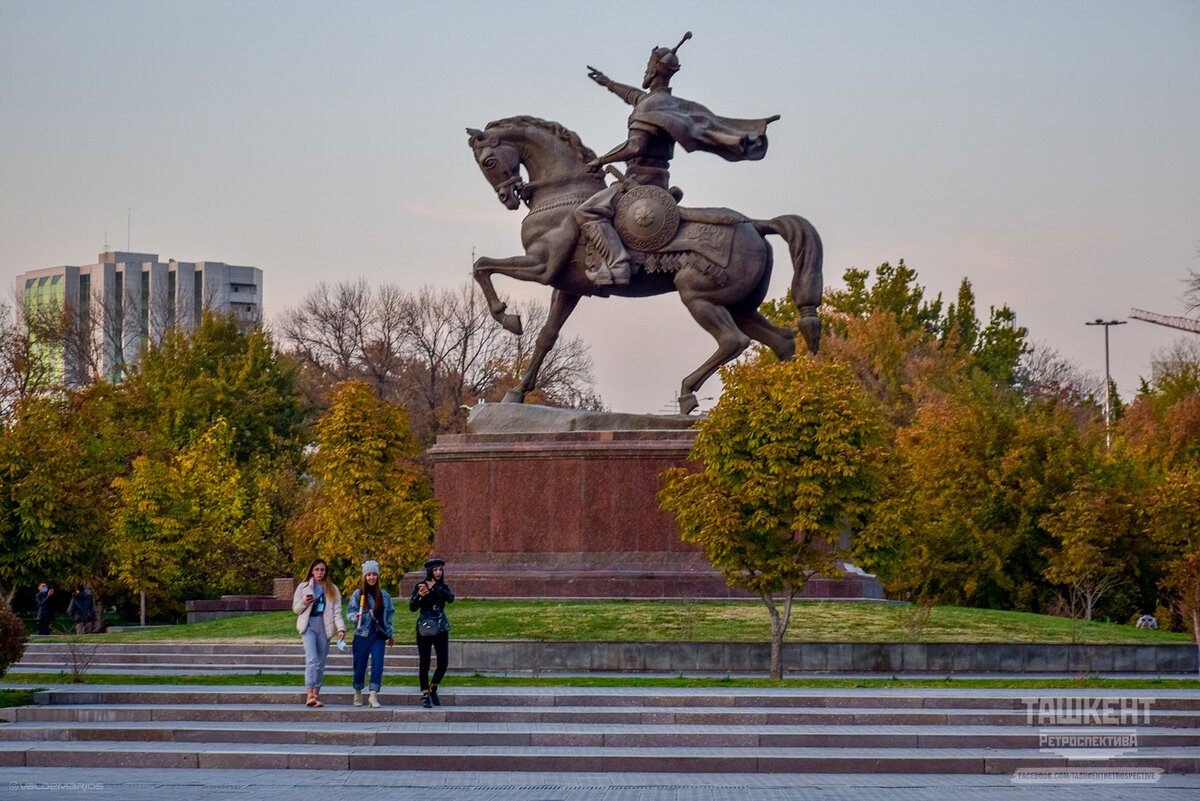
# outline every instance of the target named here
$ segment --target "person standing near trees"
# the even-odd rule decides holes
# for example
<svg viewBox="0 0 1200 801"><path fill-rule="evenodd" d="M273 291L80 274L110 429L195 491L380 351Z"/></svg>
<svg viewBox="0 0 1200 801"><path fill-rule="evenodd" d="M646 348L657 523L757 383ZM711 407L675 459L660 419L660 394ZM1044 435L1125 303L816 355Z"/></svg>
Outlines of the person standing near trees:
<svg viewBox="0 0 1200 801"><path fill-rule="evenodd" d="M37 614L36 618L39 635L46 635L50 634L50 625L51 615L49 602L54 593L53 589L44 582L39 585L36 598L37 610Z"/></svg>
<svg viewBox="0 0 1200 801"><path fill-rule="evenodd" d="M422 707L429 708L441 705L437 693L438 686L446 671L448 654L448 634L450 627L445 611L445 605L454 601L454 595L444 580L444 560L433 558L423 563L427 573L426 579L415 586L410 599L410 611L419 611L416 624L417 642L419 657L419 677L422 694ZM436 650L437 667L431 683L429 677L431 649Z"/></svg>
<svg viewBox="0 0 1200 801"><path fill-rule="evenodd" d="M305 578L296 588L293 599L293 611L298 614L297 628L301 635L306 656L305 677L307 691L306 706L319 708L324 705L319 698L331 638L336 630L339 642L345 639L345 624L342 617L340 594L335 584L329 579L327 562L318 558L312 562Z"/></svg>
<svg viewBox="0 0 1200 801"><path fill-rule="evenodd" d="M346 614L355 620L355 632L352 644L353 654L353 680L354 694L353 705L362 706L368 660L371 668L368 703L373 708L381 707L378 696L381 689L385 647L394 645L393 624L394 604L389 594L380 587L378 561L368 560L362 564L363 582L361 588L354 590Z"/></svg>
<svg viewBox="0 0 1200 801"><path fill-rule="evenodd" d="M96 607L95 600L88 586L81 584L77 588L77 592L73 595L68 607L67 612L75 622L75 631L77 635L93 633L96 621Z"/></svg>

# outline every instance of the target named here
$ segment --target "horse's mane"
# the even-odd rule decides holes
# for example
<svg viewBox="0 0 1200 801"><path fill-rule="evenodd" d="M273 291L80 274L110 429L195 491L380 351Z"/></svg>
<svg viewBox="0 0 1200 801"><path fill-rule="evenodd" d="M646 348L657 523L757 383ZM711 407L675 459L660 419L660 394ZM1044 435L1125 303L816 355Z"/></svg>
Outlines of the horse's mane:
<svg viewBox="0 0 1200 801"><path fill-rule="evenodd" d="M527 115L519 115L490 122L485 127L485 131L490 131L494 128L528 126L547 131L565 144L574 149L582 162L586 163L596 159L596 153L584 145L577 134L559 123Z"/></svg>

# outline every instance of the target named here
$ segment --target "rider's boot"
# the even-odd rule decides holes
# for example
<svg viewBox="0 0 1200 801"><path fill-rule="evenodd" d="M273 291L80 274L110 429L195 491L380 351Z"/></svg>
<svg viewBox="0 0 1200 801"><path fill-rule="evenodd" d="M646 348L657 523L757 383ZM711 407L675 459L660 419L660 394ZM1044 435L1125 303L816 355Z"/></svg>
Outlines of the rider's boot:
<svg viewBox="0 0 1200 801"><path fill-rule="evenodd" d="M599 221L591 221L582 226L582 232L588 239L607 259L608 264L603 264L593 270L587 270L584 274L598 286L625 285L629 283L632 271L629 254L613 226Z"/></svg>

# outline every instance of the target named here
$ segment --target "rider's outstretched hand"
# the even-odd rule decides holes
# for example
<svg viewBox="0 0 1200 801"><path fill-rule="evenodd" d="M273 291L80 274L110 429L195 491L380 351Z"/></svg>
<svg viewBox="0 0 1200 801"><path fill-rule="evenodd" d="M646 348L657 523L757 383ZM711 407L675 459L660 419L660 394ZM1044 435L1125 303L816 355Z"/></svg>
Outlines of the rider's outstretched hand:
<svg viewBox="0 0 1200 801"><path fill-rule="evenodd" d="M586 164L586 170L589 172L597 172L601 169L602 165L600 159L595 159Z"/></svg>
<svg viewBox="0 0 1200 801"><path fill-rule="evenodd" d="M588 76L597 83L605 87L610 86L612 82L606 75L594 67L588 66L589 71Z"/></svg>

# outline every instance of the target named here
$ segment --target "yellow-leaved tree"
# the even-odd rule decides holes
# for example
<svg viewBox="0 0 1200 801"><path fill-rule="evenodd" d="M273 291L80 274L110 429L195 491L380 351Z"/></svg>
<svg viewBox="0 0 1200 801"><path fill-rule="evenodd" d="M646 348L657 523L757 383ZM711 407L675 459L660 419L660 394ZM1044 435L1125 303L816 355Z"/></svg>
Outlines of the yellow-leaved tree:
<svg viewBox="0 0 1200 801"><path fill-rule="evenodd" d="M703 465L702 471L668 470L659 498L662 508L675 514L683 540L699 544L730 586L741 587L762 598L772 619L771 678L782 678L782 646L794 598L813 574L835 574L839 542L846 527L858 528L870 513L880 488L883 453L883 427L877 403L865 393L846 366L802 355L790 362L741 364L723 370L724 393L701 427L689 457Z"/></svg>
<svg viewBox="0 0 1200 801"><path fill-rule="evenodd" d="M331 396L332 404L317 424L318 447L311 457L309 472L314 482L308 504L298 527L302 545L297 552L302 561L315 557L326 559L335 578L342 575L344 588L359 583L358 563L367 558L379 561L383 572L395 580L420 565L430 552L432 537L440 512L428 474L414 461L421 451L409 428L407 414L402 407L379 400L365 382L345 382L336 386Z"/></svg>
<svg viewBox="0 0 1200 801"><path fill-rule="evenodd" d="M277 570L278 553L270 546L271 509L256 472L237 463L233 454L234 430L220 417L200 438L165 459L135 458L130 475L113 481L118 498L112 521L112 566L117 580L135 592L144 591L153 600L177 600L213 591L245 592L247 586L259 585Z"/></svg>

